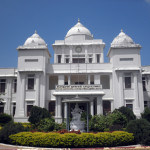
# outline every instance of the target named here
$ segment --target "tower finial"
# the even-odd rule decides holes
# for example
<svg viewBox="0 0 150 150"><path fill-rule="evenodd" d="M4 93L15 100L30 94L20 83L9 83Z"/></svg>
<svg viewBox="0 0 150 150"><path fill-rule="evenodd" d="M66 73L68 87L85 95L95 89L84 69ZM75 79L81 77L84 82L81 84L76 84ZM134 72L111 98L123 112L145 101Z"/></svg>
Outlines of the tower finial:
<svg viewBox="0 0 150 150"><path fill-rule="evenodd" d="M78 17L78 22L80 22L80 19Z"/></svg>
<svg viewBox="0 0 150 150"><path fill-rule="evenodd" d="M121 32L123 32L123 29L121 29Z"/></svg>
<svg viewBox="0 0 150 150"><path fill-rule="evenodd" d="M35 30L36 35L37 33L37 31Z"/></svg>

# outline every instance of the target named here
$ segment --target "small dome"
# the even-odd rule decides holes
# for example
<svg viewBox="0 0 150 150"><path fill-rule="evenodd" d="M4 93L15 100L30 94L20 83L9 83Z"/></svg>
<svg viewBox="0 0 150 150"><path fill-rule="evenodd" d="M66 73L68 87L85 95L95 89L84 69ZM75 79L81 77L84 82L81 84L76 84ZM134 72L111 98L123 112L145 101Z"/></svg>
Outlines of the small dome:
<svg viewBox="0 0 150 150"><path fill-rule="evenodd" d="M80 21L78 18L78 23L69 30L66 35L66 38L72 35L87 35L91 37L92 37L92 35L90 31L80 23Z"/></svg>
<svg viewBox="0 0 150 150"><path fill-rule="evenodd" d="M122 31L124 30L121 30L121 31L117 37L115 38L114 39L111 44L111 47L136 47L140 44L135 44L131 38Z"/></svg>
<svg viewBox="0 0 150 150"><path fill-rule="evenodd" d="M35 33L25 41L24 46L46 46L46 44L44 40L38 35L36 31L35 32Z"/></svg>

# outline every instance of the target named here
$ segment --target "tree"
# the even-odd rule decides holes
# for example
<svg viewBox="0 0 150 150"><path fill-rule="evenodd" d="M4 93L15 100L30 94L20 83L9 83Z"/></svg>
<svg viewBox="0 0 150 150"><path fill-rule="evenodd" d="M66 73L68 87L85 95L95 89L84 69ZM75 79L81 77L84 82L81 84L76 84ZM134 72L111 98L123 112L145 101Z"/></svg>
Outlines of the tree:
<svg viewBox="0 0 150 150"><path fill-rule="evenodd" d="M133 133L133 134L135 138L135 142L139 144L144 144L146 140L150 137L150 124L147 120L143 119L136 119L138 120L133 120L128 123L127 128L126 127L127 132ZM148 141L147 142L148 144Z"/></svg>
<svg viewBox="0 0 150 150"><path fill-rule="evenodd" d="M126 116L128 122L132 120L135 120L136 118L136 117L131 109L123 106L118 109L116 109L115 108L114 113L116 110L120 112L124 115Z"/></svg>
<svg viewBox="0 0 150 150"><path fill-rule="evenodd" d="M144 110L144 111L141 115L143 119L145 119L150 122L150 108L146 107Z"/></svg>
<svg viewBox="0 0 150 150"><path fill-rule="evenodd" d="M36 106L33 106L31 110L31 111L28 121L33 124L37 125L42 119L47 118L51 118L51 116L47 109Z"/></svg>

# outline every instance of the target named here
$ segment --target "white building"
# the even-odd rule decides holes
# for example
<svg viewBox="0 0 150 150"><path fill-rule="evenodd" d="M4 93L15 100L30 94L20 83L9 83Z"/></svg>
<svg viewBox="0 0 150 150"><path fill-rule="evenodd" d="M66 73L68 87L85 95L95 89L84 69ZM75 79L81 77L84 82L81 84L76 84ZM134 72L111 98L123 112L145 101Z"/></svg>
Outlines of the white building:
<svg viewBox="0 0 150 150"><path fill-rule="evenodd" d="M33 105L44 107L50 111L55 117L56 122L61 123L66 117L68 113L68 107L70 110L74 107L76 102L78 102L80 107L86 111L86 104L88 104L89 111L91 115L100 114L104 114L122 106L130 107L138 118L143 111L145 106L150 106L150 66L142 67L140 53L141 46L139 44L135 44L131 38L122 31L119 34L112 42L108 53L109 63L104 63L104 50L105 44L102 39L94 39L90 31L79 22L68 31L64 40L58 40L53 44L54 56L54 64L50 64L50 58L51 56L45 42L36 32L25 41L24 45L17 48L18 52L18 68L4 69L0 69L0 93L3 93L0 97L4 99L0 106L0 112L4 112L14 116L15 121L26 122L31 109Z"/></svg>

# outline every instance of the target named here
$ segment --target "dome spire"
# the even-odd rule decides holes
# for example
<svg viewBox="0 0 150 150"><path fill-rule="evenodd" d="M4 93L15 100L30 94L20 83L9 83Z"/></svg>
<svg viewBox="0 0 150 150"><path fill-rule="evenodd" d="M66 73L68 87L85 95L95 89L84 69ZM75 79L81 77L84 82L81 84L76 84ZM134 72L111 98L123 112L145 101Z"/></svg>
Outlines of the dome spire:
<svg viewBox="0 0 150 150"><path fill-rule="evenodd" d="M78 21L80 24L80 19L78 17Z"/></svg>
<svg viewBox="0 0 150 150"><path fill-rule="evenodd" d="M37 30L35 30L35 34L37 34Z"/></svg>
<svg viewBox="0 0 150 150"><path fill-rule="evenodd" d="M123 29L121 29L121 32L123 32Z"/></svg>

